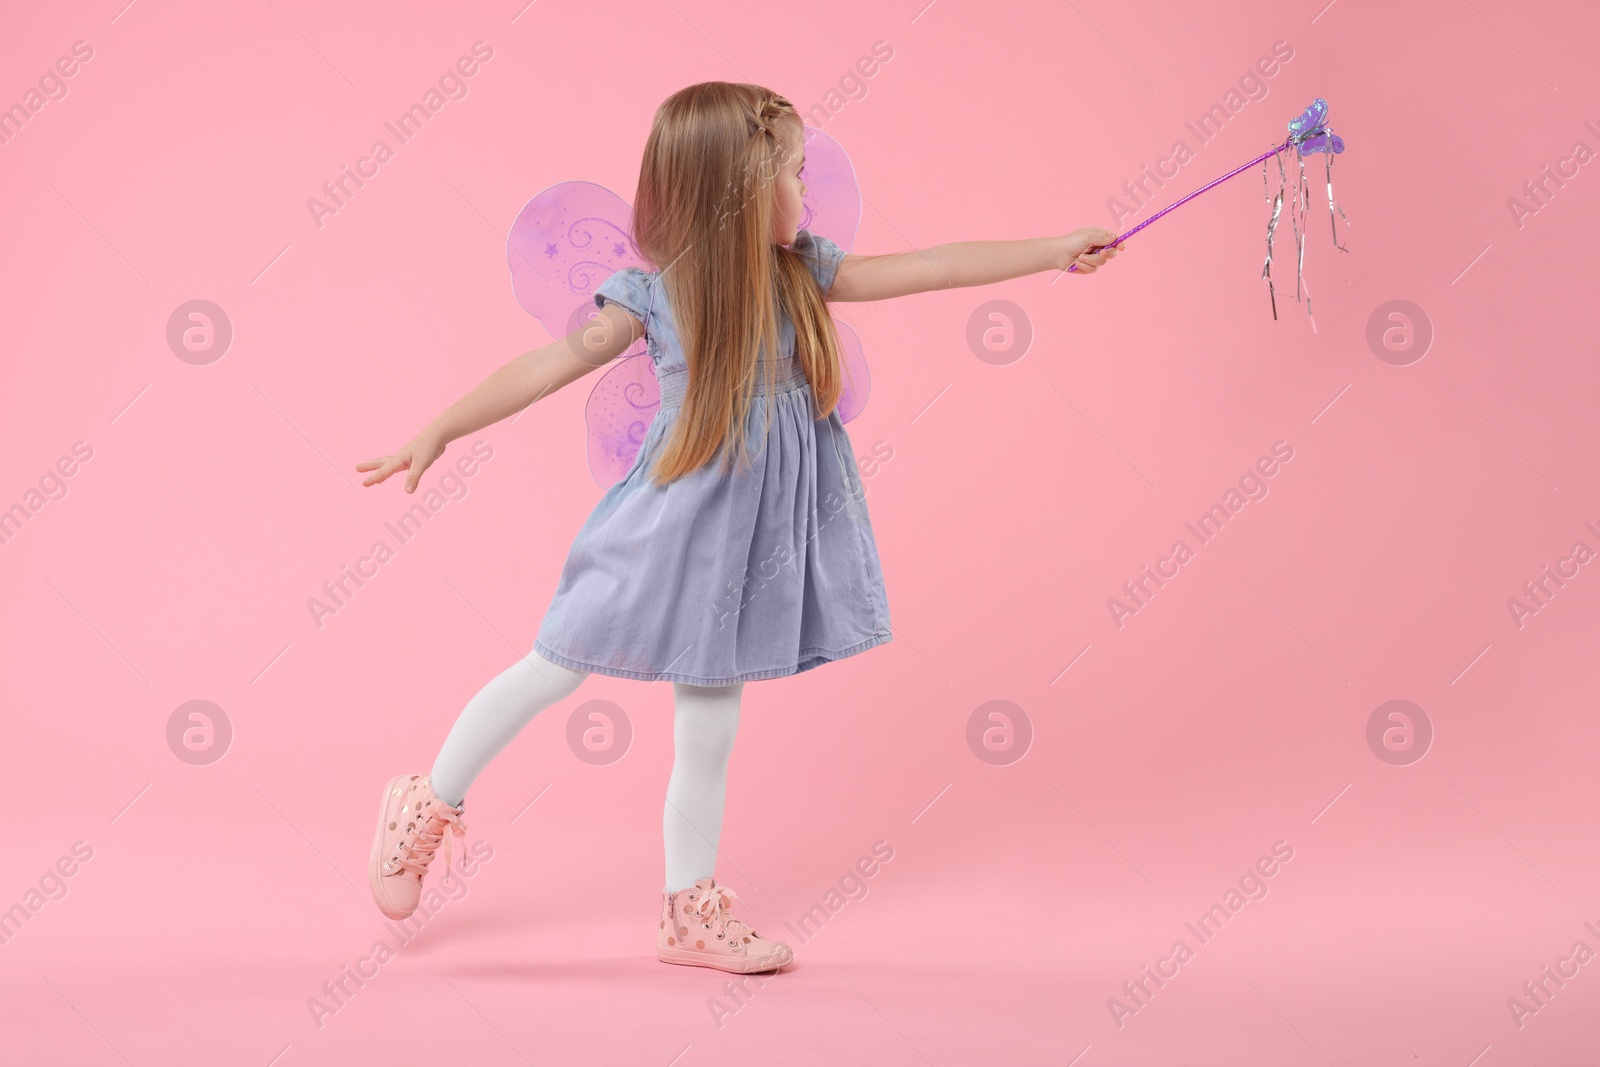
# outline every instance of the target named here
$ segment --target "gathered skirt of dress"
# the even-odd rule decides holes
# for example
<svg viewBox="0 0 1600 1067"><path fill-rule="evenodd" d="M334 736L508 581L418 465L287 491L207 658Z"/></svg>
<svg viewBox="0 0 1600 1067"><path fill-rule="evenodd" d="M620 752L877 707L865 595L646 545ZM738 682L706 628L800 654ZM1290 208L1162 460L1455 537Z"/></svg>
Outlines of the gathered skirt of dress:
<svg viewBox="0 0 1600 1067"><path fill-rule="evenodd" d="M818 421L812 417L812 390L797 365L791 364L771 399L758 389L745 426L751 461L724 473L719 459L664 486L650 482L649 473L674 427L688 377L682 368L661 373L662 400L628 474L605 493L577 535L534 645L539 654L567 668L633 679L677 681L710 686L792 675L891 640L886 593L856 457L837 411Z"/></svg>

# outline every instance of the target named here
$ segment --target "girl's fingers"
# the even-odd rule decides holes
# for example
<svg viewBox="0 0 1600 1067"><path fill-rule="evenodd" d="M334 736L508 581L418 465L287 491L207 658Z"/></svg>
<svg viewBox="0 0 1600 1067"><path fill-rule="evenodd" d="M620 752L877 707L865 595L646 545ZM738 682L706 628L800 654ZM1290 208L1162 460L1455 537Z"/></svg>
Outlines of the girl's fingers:
<svg viewBox="0 0 1600 1067"><path fill-rule="evenodd" d="M380 483L388 478L398 470L406 468L409 464L401 455L385 457L377 473L363 482L364 487Z"/></svg>
<svg viewBox="0 0 1600 1067"><path fill-rule="evenodd" d="M1081 254L1077 260L1077 273L1092 273L1111 259L1115 258L1122 249L1109 246L1101 251Z"/></svg>
<svg viewBox="0 0 1600 1067"><path fill-rule="evenodd" d="M360 471L377 470L398 461L403 463L405 454L391 454L369 460L357 465L356 469Z"/></svg>

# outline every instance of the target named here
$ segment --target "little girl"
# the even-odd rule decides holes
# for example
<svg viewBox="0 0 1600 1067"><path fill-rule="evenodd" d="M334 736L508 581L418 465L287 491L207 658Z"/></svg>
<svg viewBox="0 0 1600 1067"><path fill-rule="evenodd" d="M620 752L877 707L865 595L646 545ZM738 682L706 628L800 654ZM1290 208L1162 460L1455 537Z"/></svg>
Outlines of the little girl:
<svg viewBox="0 0 1600 1067"><path fill-rule="evenodd" d="M1089 226L1062 237L957 243L891 255L847 255L832 241L796 227L803 212L803 124L789 101L756 85L708 81L676 92L657 111L645 150L634 208L632 240L655 272L630 267L613 273L594 293L599 314L568 337L512 360L435 419L398 453L359 464L370 486L406 469L408 494L449 443L504 418L620 356L644 335L662 398L629 473L607 491L578 533L531 653L510 666L468 701L427 774L398 774L385 787L369 862L370 887L382 913L397 920L413 913L437 847L463 835L463 802L474 779L536 714L573 693L590 673L675 683L674 762L664 808L665 871L656 953L660 960L743 973L777 970L794 954L729 913L736 894L713 879L728 769L744 682L792 675L890 641L891 629L879 560L854 454L836 409L843 383L839 341L824 301L875 301L938 289L977 286L1072 265L1087 275L1117 254L1110 231Z"/></svg>

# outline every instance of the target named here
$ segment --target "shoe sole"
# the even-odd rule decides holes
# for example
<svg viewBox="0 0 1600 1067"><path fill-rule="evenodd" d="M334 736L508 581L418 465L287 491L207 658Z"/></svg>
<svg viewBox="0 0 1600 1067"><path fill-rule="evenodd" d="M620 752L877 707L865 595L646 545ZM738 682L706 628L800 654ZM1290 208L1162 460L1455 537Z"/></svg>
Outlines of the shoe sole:
<svg viewBox="0 0 1600 1067"><path fill-rule="evenodd" d="M392 911L382 898L380 887L382 879L381 867L384 848L384 831L387 825L388 802L393 790L401 787L410 781L411 775L401 774L392 779L385 785L380 800L377 827L369 856L369 885L374 901L385 916L394 920L404 920L413 913Z"/></svg>
<svg viewBox="0 0 1600 1067"><path fill-rule="evenodd" d="M662 948L658 946L657 957L663 962L671 964L707 967L740 974L775 972L793 961L792 951L786 956L778 956L751 958L727 957L712 957L702 953L672 948Z"/></svg>

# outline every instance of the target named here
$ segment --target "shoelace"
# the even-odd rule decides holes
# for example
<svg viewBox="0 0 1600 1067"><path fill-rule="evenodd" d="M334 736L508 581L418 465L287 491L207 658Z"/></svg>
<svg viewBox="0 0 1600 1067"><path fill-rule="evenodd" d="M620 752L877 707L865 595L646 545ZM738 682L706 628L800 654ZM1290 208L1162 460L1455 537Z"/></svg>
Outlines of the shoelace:
<svg viewBox="0 0 1600 1067"><path fill-rule="evenodd" d="M448 809L443 809L442 801L439 806L443 813L418 814L421 824L412 843L401 851L398 861L400 867L420 876L424 875L440 844L444 845L447 875L453 859L450 840L451 835L462 839L465 852L465 825L458 814ZM437 824L438 830L432 829Z"/></svg>
<svg viewBox="0 0 1600 1067"><path fill-rule="evenodd" d="M713 922L716 928L728 933L731 941L736 941L748 935L754 937L754 932L744 922L728 914L732 902L738 900L737 894L729 887L714 883L711 890L703 894L693 905L692 912L703 921Z"/></svg>

